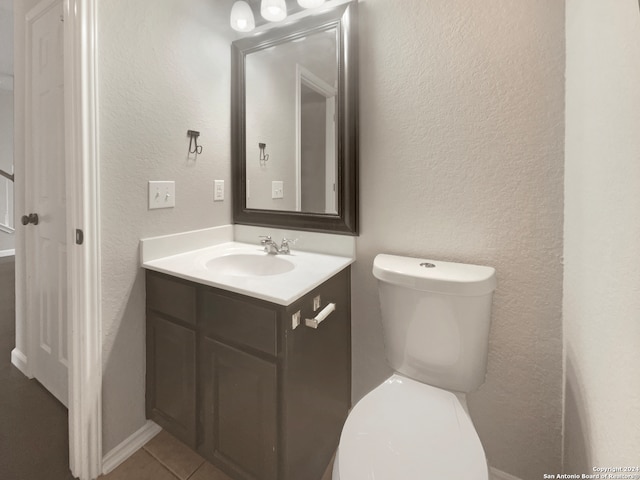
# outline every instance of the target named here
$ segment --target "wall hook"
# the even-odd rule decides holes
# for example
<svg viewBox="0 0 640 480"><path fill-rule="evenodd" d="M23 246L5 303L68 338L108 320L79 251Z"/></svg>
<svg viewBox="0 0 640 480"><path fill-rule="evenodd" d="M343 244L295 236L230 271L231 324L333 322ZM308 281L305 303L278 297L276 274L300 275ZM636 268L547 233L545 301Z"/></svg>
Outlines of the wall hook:
<svg viewBox="0 0 640 480"><path fill-rule="evenodd" d="M259 159L260 165L266 165L266 163L269 159L269 154L265 154L266 144L267 143L258 143L260 151Z"/></svg>
<svg viewBox="0 0 640 480"><path fill-rule="evenodd" d="M189 150L188 153L191 154L195 154L197 155L202 153L202 151L203 147L198 145L197 140L200 134L200 132L192 130L187 130L187 134L190 138Z"/></svg>

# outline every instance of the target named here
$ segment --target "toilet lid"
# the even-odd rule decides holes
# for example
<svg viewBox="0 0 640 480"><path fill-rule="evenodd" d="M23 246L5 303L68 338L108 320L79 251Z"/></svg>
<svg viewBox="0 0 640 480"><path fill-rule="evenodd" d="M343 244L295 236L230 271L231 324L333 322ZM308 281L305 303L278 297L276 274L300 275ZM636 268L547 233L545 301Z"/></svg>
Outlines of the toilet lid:
<svg viewBox="0 0 640 480"><path fill-rule="evenodd" d="M350 413L343 429L339 446L338 463L340 480L488 480L488 471L484 451L471 420L458 399L453 393L424 384L399 375L394 375L358 402Z"/></svg>

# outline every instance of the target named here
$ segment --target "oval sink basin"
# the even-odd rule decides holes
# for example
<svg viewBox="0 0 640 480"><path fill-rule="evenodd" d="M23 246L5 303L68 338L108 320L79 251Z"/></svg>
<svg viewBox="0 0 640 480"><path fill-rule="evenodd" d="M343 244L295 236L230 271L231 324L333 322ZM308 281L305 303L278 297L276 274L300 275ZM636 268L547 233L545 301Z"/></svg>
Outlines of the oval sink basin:
<svg viewBox="0 0 640 480"><path fill-rule="evenodd" d="M226 275L237 276L263 276L276 275L288 272L294 269L295 265L291 262L281 257L267 254L262 255L240 254L231 254L212 259L205 264L206 268L214 272Z"/></svg>

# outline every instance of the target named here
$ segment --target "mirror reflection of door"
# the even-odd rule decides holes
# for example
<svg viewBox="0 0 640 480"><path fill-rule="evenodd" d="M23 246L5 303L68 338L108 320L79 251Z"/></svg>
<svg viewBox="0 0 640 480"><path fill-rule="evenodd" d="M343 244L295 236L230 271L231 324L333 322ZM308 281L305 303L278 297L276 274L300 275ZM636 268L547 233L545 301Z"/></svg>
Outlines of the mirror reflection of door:
<svg viewBox="0 0 640 480"><path fill-rule="evenodd" d="M337 164L335 111L336 99L336 89L304 67L297 65L297 118L298 142L296 169L298 173L296 206L298 211L307 212L321 212L329 214L337 214L337 197L336 180Z"/></svg>

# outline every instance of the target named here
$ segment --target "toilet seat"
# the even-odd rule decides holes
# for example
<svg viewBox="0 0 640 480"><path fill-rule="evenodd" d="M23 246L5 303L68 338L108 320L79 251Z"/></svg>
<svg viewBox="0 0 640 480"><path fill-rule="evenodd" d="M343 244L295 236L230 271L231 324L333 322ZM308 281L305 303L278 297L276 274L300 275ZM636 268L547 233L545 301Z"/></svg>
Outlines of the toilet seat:
<svg viewBox="0 0 640 480"><path fill-rule="evenodd" d="M471 420L457 397L453 393L394 374L360 401L349 414L341 436L333 480L488 480L488 469L483 449Z"/></svg>

